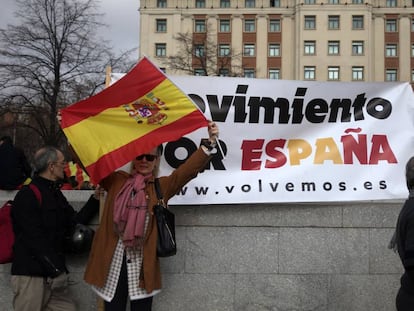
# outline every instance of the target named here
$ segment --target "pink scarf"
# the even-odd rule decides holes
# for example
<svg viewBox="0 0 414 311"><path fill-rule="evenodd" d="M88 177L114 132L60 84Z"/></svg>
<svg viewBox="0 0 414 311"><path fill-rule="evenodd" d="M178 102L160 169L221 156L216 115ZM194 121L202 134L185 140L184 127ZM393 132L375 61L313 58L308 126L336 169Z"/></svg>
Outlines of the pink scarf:
<svg viewBox="0 0 414 311"><path fill-rule="evenodd" d="M152 176L150 175L144 176L140 174L137 174L130 177L125 183L116 197L114 203L114 217L115 229L120 235L125 246L132 248L137 246L141 246L144 238L145 221L147 209L147 203L145 191L145 182Z"/></svg>

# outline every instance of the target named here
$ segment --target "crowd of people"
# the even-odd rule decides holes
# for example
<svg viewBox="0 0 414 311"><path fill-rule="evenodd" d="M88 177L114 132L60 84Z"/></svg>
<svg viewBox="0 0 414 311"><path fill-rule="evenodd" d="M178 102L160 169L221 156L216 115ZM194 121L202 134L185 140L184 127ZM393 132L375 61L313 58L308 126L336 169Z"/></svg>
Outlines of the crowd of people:
<svg viewBox="0 0 414 311"><path fill-rule="evenodd" d="M164 200L166 204L185 184L198 175L206 166L215 152L216 142L219 133L217 125L213 121L208 124L208 139L179 167L168 176L158 176L162 145L138 155L132 160L132 172L118 170L101 180L98 185L87 187L96 190L79 212L71 206L61 191L68 182L64 172L71 169L62 151L52 146L45 146L36 151L33 158L33 170L27 170L26 177L32 171L30 182L40 191L40 202L31 187L25 187L23 178L18 179L8 190L19 189L15 197L11 214L15 236L14 256L11 268L11 282L14 294L13 301L14 310L20 311L47 310L57 310L68 311L77 310L76 301L68 289L68 269L66 265L66 255L73 250L74 236L74 229L79 225L86 226L99 211L99 200L102 191L106 191L106 197L99 225L91 241L89 257L85 272L84 279L104 302L104 310L126 310L128 302L132 311L151 311L153 297L161 291L161 273L156 251L157 235L156 222L152 210L158 199L154 186L155 178L158 178ZM72 182L71 188L81 188L80 184ZM81 174L82 182L89 181L87 176ZM81 249L89 251L89 246Z"/></svg>
<svg viewBox="0 0 414 311"><path fill-rule="evenodd" d="M0 174L0 190L18 190L31 182L32 169L23 150L14 145L11 136L4 136L0 138L0 170L3 174ZM96 187L90 180L89 176L86 171L79 162L71 160L69 161L65 161L64 172L64 176L61 181L62 183L62 190L92 190Z"/></svg>

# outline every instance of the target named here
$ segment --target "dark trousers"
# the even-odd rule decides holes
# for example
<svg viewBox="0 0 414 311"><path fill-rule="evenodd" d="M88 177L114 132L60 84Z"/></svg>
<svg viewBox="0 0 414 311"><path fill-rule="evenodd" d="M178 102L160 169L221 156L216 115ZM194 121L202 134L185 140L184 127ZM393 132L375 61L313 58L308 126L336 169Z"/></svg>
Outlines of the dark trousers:
<svg viewBox="0 0 414 311"><path fill-rule="evenodd" d="M105 311L119 311L126 310L127 303L128 297L128 282L126 262L125 257L124 257L116 290L115 295L111 302L105 302ZM135 300L130 301L130 311L152 311L152 303L153 297L146 298Z"/></svg>
<svg viewBox="0 0 414 311"><path fill-rule="evenodd" d="M410 293L408 293L402 289L400 288L397 295L396 300L396 306L398 311L410 311L414 310L414 294Z"/></svg>

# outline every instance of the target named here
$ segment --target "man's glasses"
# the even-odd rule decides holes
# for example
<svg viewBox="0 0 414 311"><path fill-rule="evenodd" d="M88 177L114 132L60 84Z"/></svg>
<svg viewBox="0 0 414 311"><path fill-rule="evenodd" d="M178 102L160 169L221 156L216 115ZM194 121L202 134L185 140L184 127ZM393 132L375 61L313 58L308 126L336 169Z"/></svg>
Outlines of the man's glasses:
<svg viewBox="0 0 414 311"><path fill-rule="evenodd" d="M143 160L144 158L145 157L147 161L151 161L150 162L154 161L157 157L157 155L149 154L142 154L144 155L140 155L136 157L136 160Z"/></svg>

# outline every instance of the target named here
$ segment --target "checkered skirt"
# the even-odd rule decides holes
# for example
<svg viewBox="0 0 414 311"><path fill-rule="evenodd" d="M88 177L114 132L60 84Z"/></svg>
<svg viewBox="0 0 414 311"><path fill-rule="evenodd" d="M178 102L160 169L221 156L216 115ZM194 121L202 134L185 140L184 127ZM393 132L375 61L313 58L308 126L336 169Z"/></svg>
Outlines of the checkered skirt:
<svg viewBox="0 0 414 311"><path fill-rule="evenodd" d="M131 249L132 248L125 248L121 239L119 239L113 256L108 276L105 285L101 287L92 286L93 290L106 301L111 301L114 297L120 274L124 253L125 251L128 280L128 286L129 296L131 300L141 299L153 296L159 293L161 290L156 290L148 294L145 289L139 287L140 274L142 266L143 252L143 246ZM149 221L148 212L145 221L145 231L146 233Z"/></svg>

